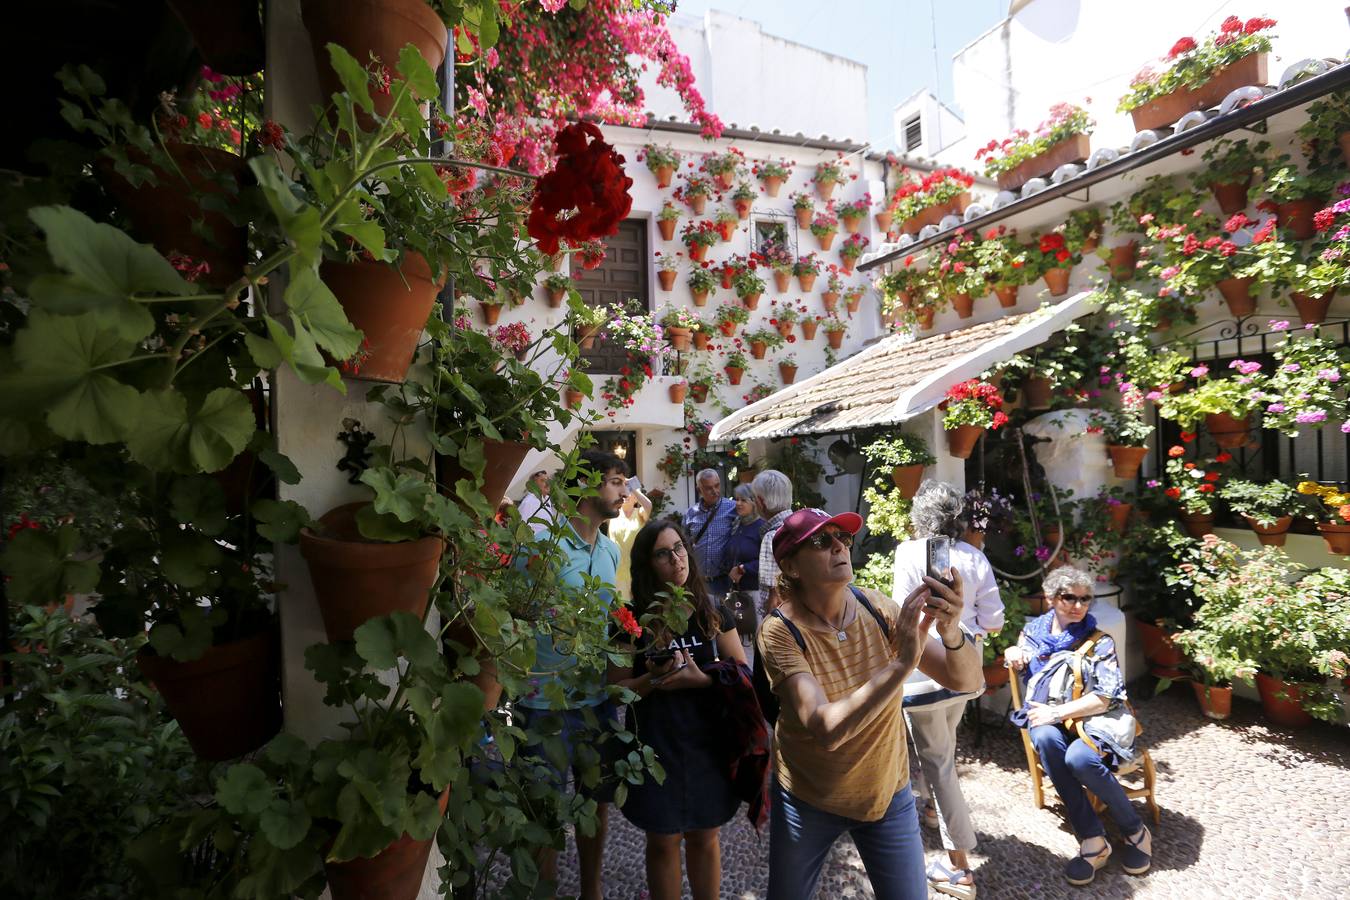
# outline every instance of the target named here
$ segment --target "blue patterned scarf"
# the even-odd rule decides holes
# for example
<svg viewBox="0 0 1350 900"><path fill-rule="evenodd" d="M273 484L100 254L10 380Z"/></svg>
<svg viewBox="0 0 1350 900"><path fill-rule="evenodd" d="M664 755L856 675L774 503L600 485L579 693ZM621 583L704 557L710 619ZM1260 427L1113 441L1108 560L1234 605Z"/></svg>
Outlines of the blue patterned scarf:
<svg viewBox="0 0 1350 900"><path fill-rule="evenodd" d="M1089 613L1080 622L1072 624L1059 633L1051 633L1055 612L1051 610L1025 624L1023 633L1035 652L1029 664L1029 674L1034 675L1041 670L1055 653L1071 649L1091 634L1097 628L1095 617Z"/></svg>

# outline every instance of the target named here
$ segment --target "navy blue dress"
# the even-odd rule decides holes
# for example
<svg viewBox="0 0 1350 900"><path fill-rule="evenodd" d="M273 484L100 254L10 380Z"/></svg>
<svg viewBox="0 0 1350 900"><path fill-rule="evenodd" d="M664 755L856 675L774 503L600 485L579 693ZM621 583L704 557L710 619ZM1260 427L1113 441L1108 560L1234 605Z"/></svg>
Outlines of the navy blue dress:
<svg viewBox="0 0 1350 900"><path fill-rule="evenodd" d="M728 541L723 561L722 570L728 572L738 565L744 565L745 570L738 584L726 579L727 590L759 591L759 558L761 543L767 524L762 518L756 518L747 525L737 524Z"/></svg>
<svg viewBox="0 0 1350 900"><path fill-rule="evenodd" d="M727 739L714 704L718 694L711 688L670 691L654 690L630 707L630 726L641 742L652 747L666 774L664 784L657 784L649 775L642 785L631 786L621 811L628 820L646 832L672 834L719 827L732 819L739 805L723 762L725 755L721 742ZM689 630L670 645L684 650L701 669L720 659L714 639L704 635L698 623L691 621ZM642 651L651 644L646 633L637 642L632 674L637 678L648 671ZM736 630L734 619L723 609L719 609L719 630L723 633Z"/></svg>

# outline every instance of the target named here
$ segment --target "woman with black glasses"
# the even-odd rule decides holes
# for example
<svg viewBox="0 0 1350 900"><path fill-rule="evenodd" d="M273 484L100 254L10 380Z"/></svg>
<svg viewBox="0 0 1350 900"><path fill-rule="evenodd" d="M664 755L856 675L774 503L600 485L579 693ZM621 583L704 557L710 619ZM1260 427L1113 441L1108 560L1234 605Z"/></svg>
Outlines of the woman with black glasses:
<svg viewBox="0 0 1350 900"><path fill-rule="evenodd" d="M629 688L643 698L631 706L633 719L629 724L641 742L653 748L666 776L660 785L648 776L641 785L631 786L620 811L646 833L646 875L652 900L678 900L682 890L681 847L684 843L691 892L694 900L716 900L720 894L721 872L719 828L733 817L739 804L724 762L726 754L712 678L702 670L723 658L745 666L745 656L731 614L714 603L683 528L667 519L647 524L634 539L632 550L632 612L639 620L678 601L688 624L682 634L660 633L648 626L632 645L633 667L610 666L609 682ZM675 601L675 589L683 591Z"/></svg>
<svg viewBox="0 0 1350 900"><path fill-rule="evenodd" d="M1112 639L1098 630L1089 609L1095 593L1092 575L1072 567L1062 565L1049 573L1042 584L1051 610L1027 622L1016 646L1004 651L1007 665L1028 675L1025 708L1014 713L1015 721L1029 729L1029 736L1064 805L1071 825L1080 843L1080 851L1065 867L1066 880L1075 885L1089 885L1111 854L1104 827L1084 791L1089 790L1107 806L1124 839L1120 858L1126 874L1143 875L1151 866L1151 834L1110 769L1134 757L1135 721L1126 704L1126 695ZM1081 684L1081 696L1072 700L1074 684ZM1080 730L1069 730L1070 723L1083 722Z"/></svg>

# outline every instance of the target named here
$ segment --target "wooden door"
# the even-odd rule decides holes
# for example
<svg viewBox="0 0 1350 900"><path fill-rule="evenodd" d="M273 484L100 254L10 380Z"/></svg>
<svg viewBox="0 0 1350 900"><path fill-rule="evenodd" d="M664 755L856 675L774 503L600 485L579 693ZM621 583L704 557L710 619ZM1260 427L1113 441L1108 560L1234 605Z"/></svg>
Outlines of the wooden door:
<svg viewBox="0 0 1350 900"><path fill-rule="evenodd" d="M644 220L629 219L621 223L617 234L605 240L607 251L605 259L596 269L582 271L573 281L585 304L593 306L620 304L636 299L643 309L650 309L648 273L647 224ZM587 373L593 375L614 375L628 362L622 346L602 337L591 350L582 350L581 357L588 362Z"/></svg>

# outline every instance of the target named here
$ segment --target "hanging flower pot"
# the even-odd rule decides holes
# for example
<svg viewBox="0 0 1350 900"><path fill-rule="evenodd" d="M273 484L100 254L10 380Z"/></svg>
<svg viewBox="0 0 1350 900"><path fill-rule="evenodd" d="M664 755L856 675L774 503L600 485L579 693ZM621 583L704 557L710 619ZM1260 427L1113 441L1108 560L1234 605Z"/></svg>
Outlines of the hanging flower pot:
<svg viewBox="0 0 1350 900"><path fill-rule="evenodd" d="M1323 206L1319 200L1312 198L1300 198L1300 199L1277 204L1276 213L1279 226L1288 230L1294 239L1301 241L1310 239L1315 233L1313 216Z"/></svg>
<svg viewBox="0 0 1350 900"><path fill-rule="evenodd" d="M800 288L804 292L809 292L813 289L818 277L816 273L805 273L797 276Z"/></svg>
<svg viewBox="0 0 1350 900"><path fill-rule="evenodd" d="M1191 537L1197 540L1203 539L1204 535L1213 533L1213 524L1216 517L1212 514L1189 513L1183 510L1179 516L1184 528Z"/></svg>
<svg viewBox="0 0 1350 900"><path fill-rule="evenodd" d="M1210 185L1211 190L1220 209L1225 215L1232 215L1246 209L1252 179L1250 174L1245 180L1238 182Z"/></svg>
<svg viewBox="0 0 1350 900"><path fill-rule="evenodd" d="M798 228L803 229L808 229L812 221L814 213L814 208L796 208L794 211Z"/></svg>
<svg viewBox="0 0 1350 900"><path fill-rule="evenodd" d="M727 376L729 385L740 385L744 371L741 367L727 366L723 368Z"/></svg>
<svg viewBox="0 0 1350 900"><path fill-rule="evenodd" d="M1119 478L1131 479L1136 477L1143 460L1147 456L1148 448L1119 445L1108 445L1107 450L1113 465L1114 475Z"/></svg>
<svg viewBox="0 0 1350 900"><path fill-rule="evenodd" d="M709 292L705 290L700 291L691 291L691 295L693 302L696 307L702 307L706 306L708 300Z"/></svg>
<svg viewBox="0 0 1350 900"><path fill-rule="evenodd" d="M734 273L729 267L724 266L720 273L720 283L722 288L726 290L731 289L733 285Z"/></svg>
<svg viewBox="0 0 1350 900"><path fill-rule="evenodd" d="M351 503L334 508L319 519L320 530L301 529L300 550L307 563L326 633L330 642L352 639L353 631L368 620L404 609L421 618L429 601L429 592L436 579L445 540L434 535L411 541L389 543L369 541L361 536L356 525L356 514L366 503Z"/></svg>
<svg viewBox="0 0 1350 900"><path fill-rule="evenodd" d="M814 318L809 319L804 319L800 322L803 335L805 340L814 340L820 323Z"/></svg>
<svg viewBox="0 0 1350 900"><path fill-rule="evenodd" d="M1334 554L1345 556L1350 555L1350 525L1341 525L1324 522L1319 522L1316 527L1322 535L1329 551Z"/></svg>
<svg viewBox="0 0 1350 900"><path fill-rule="evenodd" d="M781 320L776 320L775 328L785 339L791 336L794 323Z"/></svg>
<svg viewBox="0 0 1350 900"><path fill-rule="evenodd" d="M691 394L695 403L702 403L706 401L708 395L709 387L706 383L699 383L691 386Z"/></svg>
<svg viewBox="0 0 1350 900"><path fill-rule="evenodd" d="M1263 673L1257 673L1255 679L1262 706L1263 714L1273 724L1291 728L1304 728L1312 724L1314 718L1302 708L1303 688L1300 684L1287 682Z"/></svg>
<svg viewBox="0 0 1350 900"><path fill-rule="evenodd" d="M269 621L267 626L251 636L228 643L210 646L201 658L184 663L143 649L136 658L139 669L155 686L197 756L211 763L235 758L259 748L279 732L282 724L280 685L281 652L279 632L275 622Z"/></svg>
<svg viewBox="0 0 1350 900"><path fill-rule="evenodd" d="M1250 427L1248 415L1238 418L1226 413L1206 414L1206 428L1217 446L1223 449L1234 449L1239 448L1246 444Z"/></svg>
<svg viewBox="0 0 1350 900"><path fill-rule="evenodd" d="M875 214L874 217L878 230L884 232L889 232L893 219L893 212L889 211L884 211Z"/></svg>
<svg viewBox="0 0 1350 900"><path fill-rule="evenodd" d="M830 180L816 181L816 188L818 196L823 200L830 200L834 192L837 182Z"/></svg>
<svg viewBox="0 0 1350 900"><path fill-rule="evenodd" d="M696 215L703 215L706 209L707 197L703 195L698 195L687 198L692 212Z"/></svg>
<svg viewBox="0 0 1350 900"><path fill-rule="evenodd" d="M575 332L574 337L579 347L584 350L593 348L601 326L596 325L594 326L587 326Z"/></svg>
<svg viewBox="0 0 1350 900"><path fill-rule="evenodd" d="M1041 376L1036 376L1027 379L1024 385L1024 399L1029 410L1043 410L1050 408L1053 385L1049 378Z"/></svg>
<svg viewBox="0 0 1350 900"><path fill-rule="evenodd" d="M1317 297L1295 291L1290 293L1290 299L1298 312L1303 325L1311 325L1320 324L1325 321L1330 304L1337 290L1333 289Z"/></svg>
<svg viewBox="0 0 1350 900"><path fill-rule="evenodd" d="M780 378L786 386L794 383L798 366L784 363L780 363L779 366Z"/></svg>
<svg viewBox="0 0 1350 900"><path fill-rule="evenodd" d="M706 259L708 251L708 245L700 243L694 243L689 249L690 259L695 262L701 262Z"/></svg>
<svg viewBox="0 0 1350 900"><path fill-rule="evenodd" d="M432 69L439 68L446 58L448 31L437 12L423 0L302 0L300 7L301 18L310 38L324 100L343 89L341 80L331 66L327 45L334 42L342 47L361 65L365 65L374 57L391 70L397 64L401 50L412 43ZM390 115L394 97L371 92L375 110L381 116Z"/></svg>
<svg viewBox="0 0 1350 900"><path fill-rule="evenodd" d="M1156 624L1136 617L1135 622L1140 636L1144 654L1150 665L1150 672L1159 677L1179 677L1183 674L1180 667L1184 661L1184 655L1180 648L1172 641L1170 634Z"/></svg>
<svg viewBox="0 0 1350 900"><path fill-rule="evenodd" d="M567 292L561 290L547 289L546 292L549 308L560 308Z"/></svg>
<svg viewBox="0 0 1350 900"><path fill-rule="evenodd" d="M693 346L696 351L705 351L708 349L711 337L708 333L701 330L693 333Z"/></svg>
<svg viewBox="0 0 1350 900"><path fill-rule="evenodd" d="M671 403L677 405L683 404L688 392L688 381L681 381L668 386L668 392Z"/></svg>
<svg viewBox="0 0 1350 900"><path fill-rule="evenodd" d="M1061 296L1067 293L1070 271L1066 268L1053 268L1044 273L1044 279L1051 296Z"/></svg>
<svg viewBox="0 0 1350 900"><path fill-rule="evenodd" d="M826 336L827 336L828 346L832 349L840 349L845 335L845 331L827 331Z"/></svg>
<svg viewBox="0 0 1350 900"><path fill-rule="evenodd" d="M1124 533L1133 507L1130 503L1117 503L1109 505L1107 511L1112 530L1118 533Z"/></svg>
<svg viewBox="0 0 1350 900"><path fill-rule="evenodd" d="M833 312L837 307L839 293L835 291L826 291L821 294L822 302L826 311Z"/></svg>
<svg viewBox="0 0 1350 900"><path fill-rule="evenodd" d="M735 221L718 221L715 226L722 240L725 242L731 241L734 237L737 225Z"/></svg>
<svg viewBox="0 0 1350 900"><path fill-rule="evenodd" d="M1266 546L1285 546L1287 535L1292 523L1292 516L1287 515L1279 518L1271 525L1267 526L1263 525L1257 520L1249 516L1244 516L1249 526L1257 536L1260 543Z"/></svg>
<svg viewBox="0 0 1350 900"><path fill-rule="evenodd" d="M739 219L744 220L748 218L752 208L752 200L734 199L733 206L737 213Z"/></svg>
<svg viewBox="0 0 1350 900"><path fill-rule="evenodd" d="M757 309L761 296L758 292L746 295L741 298L744 305L748 310L753 310Z"/></svg>
<svg viewBox="0 0 1350 900"><path fill-rule="evenodd" d="M320 277L335 295L351 323L364 333L363 350L365 354L358 376L363 380L403 382L436 299L438 285L432 280L431 269L425 258L414 252L406 252L399 269L389 263L360 260L356 262L324 261L320 267Z"/></svg>
<svg viewBox="0 0 1350 900"><path fill-rule="evenodd" d="M950 454L957 459L969 459L977 442L985 430L983 426L973 425L959 425L954 428L946 430L946 437Z"/></svg>
<svg viewBox="0 0 1350 900"><path fill-rule="evenodd" d="M1002 308L1012 308L1016 306L1018 299L1018 286L1014 285L994 286L994 291L999 303Z"/></svg>
<svg viewBox="0 0 1350 900"><path fill-rule="evenodd" d="M674 286L677 272L672 270L661 270L657 273L661 290L666 291L672 291Z"/></svg>
<svg viewBox="0 0 1350 900"><path fill-rule="evenodd" d="M750 341L750 347L753 358L758 359L764 359L767 351L767 344L761 341Z"/></svg>
<svg viewBox="0 0 1350 900"><path fill-rule="evenodd" d="M849 234L856 234L859 230L863 214L853 215L840 214L839 218L845 232Z"/></svg>
<svg viewBox="0 0 1350 900"><path fill-rule="evenodd" d="M931 329L933 326L935 311L931 306L916 313L917 322L920 328L925 329Z"/></svg>
<svg viewBox="0 0 1350 900"><path fill-rule="evenodd" d="M720 189L727 190L733 186L735 173L731 171L717 173L714 177L715 182Z"/></svg>
<svg viewBox="0 0 1350 900"><path fill-rule="evenodd" d="M762 180L766 196L770 198L775 198L779 196L779 193L784 180L779 176L765 176Z"/></svg>
<svg viewBox="0 0 1350 900"><path fill-rule="evenodd" d="M494 302L480 301L485 324L489 326L496 325L499 319L501 311L501 304Z"/></svg>
<svg viewBox="0 0 1350 900"><path fill-rule="evenodd" d="M468 676L466 680L478 687L484 694L483 712L490 712L498 706L503 689L498 677L498 670L495 658L487 650L467 620L461 616L447 625L444 634L445 638L466 648L466 655L471 654L478 663L479 670L474 676ZM458 653L452 648L446 647L447 662L453 666L459 665Z"/></svg>
<svg viewBox="0 0 1350 900"><path fill-rule="evenodd" d="M1129 281L1134 278L1137 267L1138 242L1132 240L1122 245L1111 248L1108 263L1112 280L1121 282Z"/></svg>
<svg viewBox="0 0 1350 900"><path fill-rule="evenodd" d="M730 337L734 336L737 327L735 321L726 321L718 324L718 328L725 337Z"/></svg>
<svg viewBox="0 0 1350 900"><path fill-rule="evenodd" d="M1250 285L1254 279L1250 277L1244 278L1231 278L1218 281L1216 285L1232 314L1239 318L1251 315L1256 309L1256 302L1250 293Z"/></svg>
<svg viewBox="0 0 1350 900"><path fill-rule="evenodd" d="M653 171L656 181L657 188L664 189L669 187L674 173L674 168L670 166L658 166Z"/></svg>
<svg viewBox="0 0 1350 900"><path fill-rule="evenodd" d="M847 296L846 305L846 311L851 314L858 312L862 299L860 294L851 294Z"/></svg>
<svg viewBox="0 0 1350 900"><path fill-rule="evenodd" d="M579 409L584 401L585 397L583 392L574 388L569 387L564 390L564 402L567 407L573 409Z"/></svg>
<svg viewBox="0 0 1350 900"><path fill-rule="evenodd" d="M856 258L852 257L841 257L841 270L843 274L850 275L854 273L856 262Z"/></svg>
<svg viewBox="0 0 1350 900"><path fill-rule="evenodd" d="M831 248L838 233L833 231L817 235L818 244L821 251L829 251Z"/></svg>
<svg viewBox="0 0 1350 900"><path fill-rule="evenodd" d="M773 271L773 278L776 291L780 293L784 293L790 290L790 283L791 275L789 272Z"/></svg>
<svg viewBox="0 0 1350 900"><path fill-rule="evenodd" d="M406 833L373 857L359 857L343 862L324 862L324 870L332 900L415 900L421 889L434 837L417 841ZM439 808L443 818L448 805L449 787L439 797Z"/></svg>
<svg viewBox="0 0 1350 900"><path fill-rule="evenodd" d="M925 467L921 463L916 465L894 466L891 471L892 480L903 499L911 499L915 496L922 480Z"/></svg>
<svg viewBox="0 0 1350 900"><path fill-rule="evenodd" d="M962 292L954 294L951 299L953 307L959 318L964 319L972 316L974 299L969 293Z"/></svg>
<svg viewBox="0 0 1350 900"><path fill-rule="evenodd" d="M664 334L670 346L677 351L684 351L690 349L693 331L692 329L680 327L665 327Z"/></svg>
<svg viewBox="0 0 1350 900"><path fill-rule="evenodd" d="M1231 714L1232 698L1233 690L1231 686L1206 685L1199 681L1192 681L1192 686L1198 703L1204 715L1209 718L1217 720L1227 720Z"/></svg>
<svg viewBox="0 0 1350 900"><path fill-rule="evenodd" d="M670 241L674 238L677 220L673 219L658 219L657 224L658 230L663 241Z"/></svg>
<svg viewBox="0 0 1350 900"><path fill-rule="evenodd" d="M483 438L482 442L484 462L482 494L495 506L514 479L530 450L529 444L501 441ZM454 457L437 456L437 478L444 492L454 496L456 483L462 479L473 479Z"/></svg>

